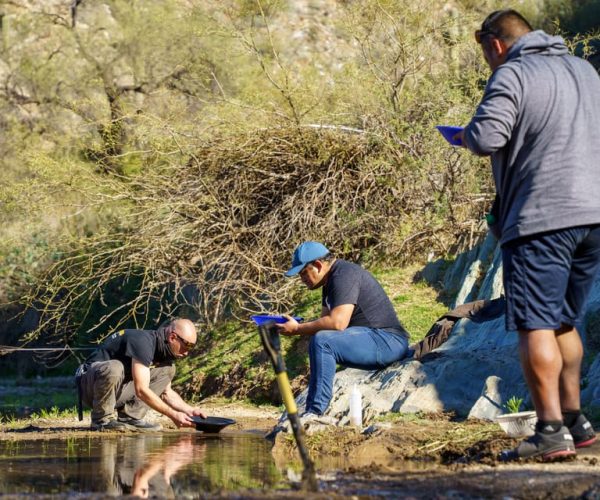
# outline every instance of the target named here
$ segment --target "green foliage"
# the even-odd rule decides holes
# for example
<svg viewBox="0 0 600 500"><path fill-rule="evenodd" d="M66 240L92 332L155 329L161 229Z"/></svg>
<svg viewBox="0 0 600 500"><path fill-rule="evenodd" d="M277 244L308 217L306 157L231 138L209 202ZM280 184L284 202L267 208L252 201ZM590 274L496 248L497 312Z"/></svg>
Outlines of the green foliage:
<svg viewBox="0 0 600 500"><path fill-rule="evenodd" d="M2 159L0 173L0 299L20 298L41 310L40 334L45 341L98 340L114 327L154 325L163 318L184 312L212 331L207 345L241 370L252 370L257 338L241 327L241 352L218 350L218 339L234 334L214 326L225 317L245 317L248 310L292 310L298 296L280 277L292 249L301 239L321 239L343 257L389 268L423 260L426 253L445 257L464 250L480 235L474 229L489 206L493 191L488 162L448 147L435 130L435 124L465 124L475 108L489 73L471 34L488 12L504 5L494 0L476 3L464 0L450 8L440 0L332 2L301 13L295 3L281 0L203 2L183 8L178 0L80 2L74 26L67 12L49 6L39 13L7 3L0 60L6 75L0 107ZM390 294L414 340L420 338L444 308L426 287ZM543 5L554 5L562 17L576 13L567 3L526 0L518 5L525 14L545 21ZM301 354L289 354L289 369L301 373L306 360ZM206 371L214 377L225 377L223 361ZM574 49L593 46L575 38Z"/></svg>
<svg viewBox="0 0 600 500"><path fill-rule="evenodd" d="M50 409L43 408L38 412L36 412L31 415L31 419L34 420L39 418L42 419L48 419L71 418L77 416L77 407L72 407L62 410L56 406L52 406Z"/></svg>
<svg viewBox="0 0 600 500"><path fill-rule="evenodd" d="M1 424L9 428L12 428L18 425L19 423L17 419L13 414L5 415L0 414L0 424Z"/></svg>
<svg viewBox="0 0 600 500"><path fill-rule="evenodd" d="M523 403L523 398L520 398L516 396L512 396L512 397L508 399L506 403L503 406L507 409L509 413L517 413L520 411L522 403Z"/></svg>

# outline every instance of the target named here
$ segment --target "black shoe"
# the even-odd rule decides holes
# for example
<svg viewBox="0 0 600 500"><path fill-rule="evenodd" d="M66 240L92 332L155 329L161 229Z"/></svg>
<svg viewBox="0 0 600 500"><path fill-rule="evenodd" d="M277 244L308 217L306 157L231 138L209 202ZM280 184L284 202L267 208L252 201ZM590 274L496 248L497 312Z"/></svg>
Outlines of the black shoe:
<svg viewBox="0 0 600 500"><path fill-rule="evenodd" d="M112 419L105 423L98 423L92 422L90 428L91 430L96 431L100 431L125 432L135 430L135 428L131 426L126 423L122 422Z"/></svg>
<svg viewBox="0 0 600 500"><path fill-rule="evenodd" d="M130 417L119 417L118 422L131 427L139 431L160 431L162 428L162 426L158 424L154 424L141 419L137 419Z"/></svg>
<svg viewBox="0 0 600 500"><path fill-rule="evenodd" d="M591 424L583 414L580 414L573 425L568 428L573 438L575 448L581 448L590 446L598 439Z"/></svg>
<svg viewBox="0 0 600 500"><path fill-rule="evenodd" d="M523 441L514 450L506 450L502 451L499 457L499 461L510 461L522 458L527 458L540 457L544 460L549 460L577 455L576 454L573 438L566 426L562 426L559 431L549 434L536 431L536 433Z"/></svg>

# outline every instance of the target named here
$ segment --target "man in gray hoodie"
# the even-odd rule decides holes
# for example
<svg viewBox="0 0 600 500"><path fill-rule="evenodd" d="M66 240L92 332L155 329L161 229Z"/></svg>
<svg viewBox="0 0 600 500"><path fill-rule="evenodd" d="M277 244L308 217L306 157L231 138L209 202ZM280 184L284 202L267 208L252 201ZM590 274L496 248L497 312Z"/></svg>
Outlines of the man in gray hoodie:
<svg viewBox="0 0 600 500"><path fill-rule="evenodd" d="M562 38L537 31L516 11L508 9L491 13L474 35L492 72L477 111L462 133L457 134L463 145L477 155L491 156L497 198L487 222L502 245L507 330L518 330L521 362L538 418L535 434L502 456L506 459L539 456L548 459L576 454L575 448L591 445L596 439L592 426L580 411L580 372L583 348L576 326L583 318L586 300L600 266L600 77L588 62L569 54Z"/></svg>

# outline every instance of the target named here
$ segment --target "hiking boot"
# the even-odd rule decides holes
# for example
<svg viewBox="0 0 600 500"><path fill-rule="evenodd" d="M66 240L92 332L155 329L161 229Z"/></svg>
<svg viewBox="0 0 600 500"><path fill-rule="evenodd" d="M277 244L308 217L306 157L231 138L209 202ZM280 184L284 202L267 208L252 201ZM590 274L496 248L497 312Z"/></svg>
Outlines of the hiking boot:
<svg viewBox="0 0 600 500"><path fill-rule="evenodd" d="M587 447L593 444L598 439L591 424L583 414L580 414L573 425L568 428L573 438L575 448L580 448Z"/></svg>
<svg viewBox="0 0 600 500"><path fill-rule="evenodd" d="M502 451L499 457L499 461L510 461L522 458L527 458L540 457L544 460L567 457L576 455L573 439L567 427L563 426L556 432L547 434L537 431L531 436L520 443L515 449Z"/></svg>
<svg viewBox="0 0 600 500"><path fill-rule="evenodd" d="M136 430L144 432L155 431L160 431L162 428L162 426L158 424L154 424L141 419L137 419L130 417L119 417L118 420L119 423L130 426Z"/></svg>
<svg viewBox="0 0 600 500"><path fill-rule="evenodd" d="M103 431L110 432L108 431L117 432L125 432L130 431L135 429L126 423L117 421L115 418L104 423L100 423L92 422L90 428L91 430L96 431Z"/></svg>

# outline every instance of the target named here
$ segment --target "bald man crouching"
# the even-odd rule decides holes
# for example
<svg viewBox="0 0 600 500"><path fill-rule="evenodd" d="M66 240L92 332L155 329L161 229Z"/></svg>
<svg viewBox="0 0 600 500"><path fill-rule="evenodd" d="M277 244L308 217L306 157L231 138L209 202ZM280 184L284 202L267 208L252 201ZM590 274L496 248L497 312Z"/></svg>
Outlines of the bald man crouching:
<svg viewBox="0 0 600 500"><path fill-rule="evenodd" d="M160 430L160 425L150 423L142 419L150 407L171 419L177 427L194 427L193 416L206 417L200 410L187 404L170 386L175 373L174 361L186 356L196 343L197 335L194 324L188 319L176 319L156 330L143 330L127 329L112 334L99 346L79 368L77 373L80 401L91 408L91 429L102 431L125 431L129 430L148 431Z"/></svg>

